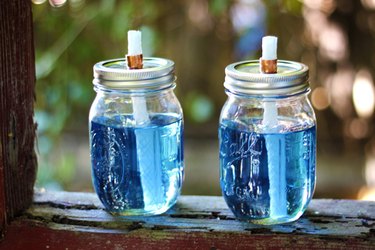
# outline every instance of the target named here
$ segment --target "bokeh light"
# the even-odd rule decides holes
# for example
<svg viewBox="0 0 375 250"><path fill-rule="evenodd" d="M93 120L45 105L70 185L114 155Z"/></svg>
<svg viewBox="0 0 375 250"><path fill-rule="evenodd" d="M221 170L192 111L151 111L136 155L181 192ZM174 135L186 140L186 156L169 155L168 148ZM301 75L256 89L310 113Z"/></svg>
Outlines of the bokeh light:
<svg viewBox="0 0 375 250"><path fill-rule="evenodd" d="M60 7L64 5L67 1L68 0L49 0L50 5L54 7Z"/></svg>
<svg viewBox="0 0 375 250"><path fill-rule="evenodd" d="M324 87L318 87L312 91L311 100L314 107L315 108L319 110L323 110L329 107L330 103L330 102L327 91Z"/></svg>
<svg viewBox="0 0 375 250"><path fill-rule="evenodd" d="M190 2L190 5L188 11L188 15L190 20L195 26L203 31L206 31L212 29L213 24L210 15L207 1L195 0L194 0Z"/></svg>
<svg viewBox="0 0 375 250"><path fill-rule="evenodd" d="M42 4L46 2L48 0L32 0L32 3L36 4L39 5L37 4Z"/></svg>
<svg viewBox="0 0 375 250"><path fill-rule="evenodd" d="M200 94L194 93L190 93L187 98L190 105L186 111L188 116L194 121L198 123L202 123L207 121L212 118L214 111L214 107L212 101L207 96Z"/></svg>
<svg viewBox="0 0 375 250"><path fill-rule="evenodd" d="M235 47L235 55L239 60L243 60L247 57L252 57L258 50L261 43L261 39L265 33L265 25L266 13L264 4L258 0L241 0L234 3L231 8L230 12L233 28L236 33L239 37L237 43Z"/></svg>
<svg viewBox="0 0 375 250"><path fill-rule="evenodd" d="M355 109L357 113L360 117L367 118L371 117L374 111L375 99L374 87L372 78L370 73L366 69L358 72L355 78L353 89L353 100Z"/></svg>
<svg viewBox="0 0 375 250"><path fill-rule="evenodd" d="M362 187L359 192L358 195L358 199L360 200L371 201L375 201L375 188L363 187Z"/></svg>
<svg viewBox="0 0 375 250"><path fill-rule="evenodd" d="M336 2L333 0L305 0L303 1L305 5L305 6L312 9L317 10L324 12L328 14L332 12L335 8L336 6Z"/></svg>
<svg viewBox="0 0 375 250"><path fill-rule="evenodd" d="M344 59L347 55L347 39L342 29L338 25L330 24L324 27L320 27L321 31L319 38L319 42L320 54L324 57L333 61L340 61Z"/></svg>
<svg viewBox="0 0 375 250"><path fill-rule="evenodd" d="M354 73L351 67L342 67L337 70L337 72L328 75L325 83L328 89L331 102L331 107L335 114L344 120L350 117L352 113L352 103L351 99L352 95L352 90L354 75Z"/></svg>
<svg viewBox="0 0 375 250"><path fill-rule="evenodd" d="M361 0L361 2L366 8L371 9L375 9L375 0Z"/></svg>
<svg viewBox="0 0 375 250"><path fill-rule="evenodd" d="M368 135L369 129L368 123L363 119L359 118L355 118L345 123L347 124L346 128L346 132L347 136L348 136L355 139L362 139L366 137Z"/></svg>

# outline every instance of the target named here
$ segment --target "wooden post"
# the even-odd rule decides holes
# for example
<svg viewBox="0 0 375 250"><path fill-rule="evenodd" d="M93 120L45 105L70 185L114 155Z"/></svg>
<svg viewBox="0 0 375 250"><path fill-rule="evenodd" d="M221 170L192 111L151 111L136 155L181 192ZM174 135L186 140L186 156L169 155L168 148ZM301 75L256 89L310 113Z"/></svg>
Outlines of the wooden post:
<svg viewBox="0 0 375 250"><path fill-rule="evenodd" d="M27 208L32 203L33 188L36 172L36 156L34 150L35 133L36 127L33 120L33 104L35 100L34 88L35 82L35 70L33 36L32 9L30 0L12 0L10 1L0 1L0 231L3 235L6 224L9 220Z"/></svg>

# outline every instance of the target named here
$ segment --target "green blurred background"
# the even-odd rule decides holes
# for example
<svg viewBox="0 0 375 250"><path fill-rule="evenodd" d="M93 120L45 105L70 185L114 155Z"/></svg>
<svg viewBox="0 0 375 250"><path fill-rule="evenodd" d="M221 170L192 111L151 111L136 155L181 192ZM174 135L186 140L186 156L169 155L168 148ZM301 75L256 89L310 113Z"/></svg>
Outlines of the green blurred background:
<svg viewBox="0 0 375 250"><path fill-rule="evenodd" d="M218 165L217 123L221 107L226 99L223 86L225 66L236 61L259 58L262 35L275 35L279 37L278 48L278 58L299 61L309 65L312 91L310 96L318 118L318 149L316 197L367 199L375 199L375 149L374 122L375 30L375 0L307 0L303 1L289 0L189 0L89 0L33 0L33 7L37 78L35 116L38 126L38 143L39 164L37 187L57 190L92 191L88 136L88 111L95 94L92 87L92 66L97 62L107 59L123 57L126 52L126 32L130 29L142 30L144 55L169 58L176 62L178 80L176 93L184 109L185 121L185 152L186 173L183 194L220 195Z"/></svg>

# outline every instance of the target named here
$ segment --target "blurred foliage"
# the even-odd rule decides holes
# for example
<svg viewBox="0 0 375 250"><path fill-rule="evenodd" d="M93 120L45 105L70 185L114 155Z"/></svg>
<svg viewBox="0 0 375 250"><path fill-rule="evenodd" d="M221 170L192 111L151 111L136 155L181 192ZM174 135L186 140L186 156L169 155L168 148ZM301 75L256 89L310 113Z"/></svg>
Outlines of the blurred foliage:
<svg viewBox="0 0 375 250"><path fill-rule="evenodd" d="M35 118L38 124L38 145L40 157L37 185L44 186L56 179L64 186L71 180L74 173L75 155L66 155L59 160L50 154L62 138L64 131L72 131L76 133L87 133L87 120L89 107L95 95L92 86L92 66L97 62L105 59L124 56L126 45L125 35L127 30L131 28L140 28L143 33L145 54L152 55L158 43L157 34L152 26L159 14L155 12L156 6L154 1L145 1L141 3L137 1L118 1L108 0L87 2L82 0L76 0L67 2L59 8L55 8L46 2L33 6L35 34L36 68L37 83L36 87L37 101L35 107ZM142 13L136 11L142 8Z"/></svg>
<svg viewBox="0 0 375 250"><path fill-rule="evenodd" d="M52 153L63 138L61 136L68 131L75 133L87 133L87 120L89 107L95 95L92 86L92 67L96 62L107 59L123 57L126 52L126 32L130 29L138 29L142 30L144 55L167 57L177 61L172 55L179 55L180 60L186 60L181 53L181 49L175 39L183 42L186 30L188 10L188 4L178 1L134 1L96 0L97 1L70 0L64 1L34 1L33 9L35 33L36 67L37 84L36 88L37 100L35 107L35 118L38 124L38 146L40 157L37 185L44 186L57 178L62 185L66 187L68 177L72 175L72 166L75 161L73 155L56 159ZM213 119L214 113L213 101L208 94L198 90L192 84L184 83L183 76L179 80L179 86L186 86L187 93L186 98L180 96L180 100L187 111L186 119L192 122L205 122ZM208 3L211 17L220 19L228 10L230 1L222 0L213 0ZM188 48L187 52L195 49L193 45L185 44ZM195 67L189 67L187 72L189 76ZM176 92L182 92L186 90L179 87ZM204 74L202 84L207 86ZM190 57L190 61L196 60ZM180 34L179 38L174 36Z"/></svg>
<svg viewBox="0 0 375 250"><path fill-rule="evenodd" d="M260 58L261 37L270 34L278 36L278 58L303 62L310 67L313 103L317 111L319 127L319 151L331 153L350 153L364 154L366 145L366 154L375 156L375 140L372 135L373 127L373 116L361 117L352 100L352 89L357 73L364 68L367 75L375 75L375 4L369 0L356 1L314 0L297 1L293 0L193 0L189 1L177 0L89 0L33 0L37 79L36 94L35 118L38 123L39 147L40 152L38 185L44 186L58 177L63 188L67 187L75 174L74 164L79 160L75 154L66 155L60 159L53 152L66 133L87 135L87 119L90 105L95 95L92 86L92 67L95 63L106 59L123 57L126 52L126 32L130 29L142 30L144 55L169 58L175 61L178 79L176 93L184 109L186 125L185 137L203 137L216 138L218 117L222 106L226 99L223 86L225 66L235 61ZM341 83L341 76L350 81Z"/></svg>
<svg viewBox="0 0 375 250"><path fill-rule="evenodd" d="M35 34L37 89L37 100L35 108L35 118L38 122L39 150L40 155L38 185L44 186L56 178L65 189L69 179L74 173L73 166L75 162L74 155L66 155L59 160L52 154L53 150L61 141L63 133L87 133L87 118L90 105L95 95L91 85L92 77L92 66L97 62L105 59L122 57L126 52L126 31L130 29L138 29L142 30L144 54L148 56L157 56L169 58L175 61L177 69L178 85L176 91L185 112L186 123L194 125L194 129L189 130L189 125L185 126L187 136L216 136L216 125L221 106L226 99L222 86L225 66L231 62L253 57L259 55L260 39L265 33L264 5L261 1L235 2L227 0L210 0L176 1L153 0L135 1L98 0L92 1L79 0L57 1L35 1L33 6ZM290 15L301 15L301 3L297 1L286 1L270 1L265 4L267 9L276 11L280 8ZM237 12L243 7L253 10L263 10L260 14L254 13L255 22L239 20L240 29L233 27L233 6L237 4ZM278 16L268 15L268 23ZM206 129L208 124L211 129ZM249 14L245 12L239 15Z"/></svg>

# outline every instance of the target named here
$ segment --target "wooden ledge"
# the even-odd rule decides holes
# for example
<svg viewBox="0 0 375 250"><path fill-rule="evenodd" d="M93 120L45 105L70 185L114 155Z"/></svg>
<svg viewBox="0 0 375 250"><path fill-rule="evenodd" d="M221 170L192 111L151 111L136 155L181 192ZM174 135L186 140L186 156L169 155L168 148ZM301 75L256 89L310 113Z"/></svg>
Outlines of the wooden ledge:
<svg viewBox="0 0 375 250"><path fill-rule="evenodd" d="M265 226L253 225L246 222L237 221L227 207L222 197L194 196L182 196L174 207L164 215L145 217L115 217L105 212L95 194L89 193L55 192L37 192L34 197L34 203L22 216L15 219L7 229L7 234L0 245L0 249L156 249L226 249L273 248L298 248L302 249L341 248L373 249L375 245L375 202L343 200L313 200L304 216L296 222L277 226Z"/></svg>

